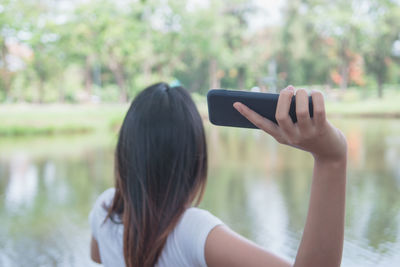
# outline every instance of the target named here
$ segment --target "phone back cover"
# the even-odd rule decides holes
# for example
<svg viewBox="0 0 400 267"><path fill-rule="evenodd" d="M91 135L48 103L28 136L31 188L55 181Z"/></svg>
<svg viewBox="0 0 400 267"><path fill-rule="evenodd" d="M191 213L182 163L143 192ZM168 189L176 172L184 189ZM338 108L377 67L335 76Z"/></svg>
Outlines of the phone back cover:
<svg viewBox="0 0 400 267"><path fill-rule="evenodd" d="M209 117L210 122L216 125L247 128L258 128L240 114L233 106L233 103L240 102L244 104L262 116L276 123L275 115L277 103L280 94L261 93L255 92L239 91L219 89L213 89L208 92L207 97ZM289 113L294 123L297 121L295 110L295 98L293 97ZM310 100L309 109L312 117L312 104Z"/></svg>

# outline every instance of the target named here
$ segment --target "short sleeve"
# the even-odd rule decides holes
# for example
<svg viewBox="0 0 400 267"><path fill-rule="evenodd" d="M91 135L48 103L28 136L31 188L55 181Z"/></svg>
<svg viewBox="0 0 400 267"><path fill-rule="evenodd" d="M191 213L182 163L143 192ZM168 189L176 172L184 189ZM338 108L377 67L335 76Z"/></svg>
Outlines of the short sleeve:
<svg viewBox="0 0 400 267"><path fill-rule="evenodd" d="M178 232L179 237L182 239L182 245L181 250L188 258L188 262L193 266L206 266L205 255L205 246L207 238L212 229L219 225L224 224L221 220L213 215L208 211L197 208L189 208L185 213L181 221L178 226L179 227Z"/></svg>
<svg viewBox="0 0 400 267"><path fill-rule="evenodd" d="M104 204L108 205L112 202L115 192L115 188L109 188L100 195L96 200L94 204L92 209L89 214L89 222L91 229L92 234L94 238L98 241L98 235L99 229L103 222L107 214L107 212L104 208Z"/></svg>

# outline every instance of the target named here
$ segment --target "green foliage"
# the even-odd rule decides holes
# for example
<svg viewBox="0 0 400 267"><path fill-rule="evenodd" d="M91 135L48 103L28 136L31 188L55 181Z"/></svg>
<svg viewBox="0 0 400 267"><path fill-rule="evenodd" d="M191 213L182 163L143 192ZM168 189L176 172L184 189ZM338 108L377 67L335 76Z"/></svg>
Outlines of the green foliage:
<svg viewBox="0 0 400 267"><path fill-rule="evenodd" d="M177 80L192 92L205 93L211 87L224 87L242 89L258 86L264 88L272 85L265 81L271 79L281 88L288 84L325 85L344 88L350 86L383 88L383 84L400 84L399 65L400 59L393 54L393 44L400 39L400 7L398 2L387 0L295 0L286 2L282 11L282 23L254 29L250 28L250 20L260 12L252 1L239 0L205 1L207 2L172 0L125 1L97 0L70 3L65 10L58 1L4 0L0 5L0 101L13 102L90 102L94 100L105 102L126 101L147 85L163 80L169 82Z"/></svg>

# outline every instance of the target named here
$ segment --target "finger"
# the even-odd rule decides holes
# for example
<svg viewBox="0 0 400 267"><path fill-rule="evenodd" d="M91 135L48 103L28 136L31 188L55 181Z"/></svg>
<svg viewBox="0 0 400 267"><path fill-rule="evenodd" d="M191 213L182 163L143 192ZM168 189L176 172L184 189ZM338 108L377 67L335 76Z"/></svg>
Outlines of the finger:
<svg viewBox="0 0 400 267"><path fill-rule="evenodd" d="M275 138L278 136L279 130L277 125L268 119L265 118L249 108L245 105L239 102L235 102L233 105L235 109L251 122L258 128L263 130Z"/></svg>
<svg viewBox="0 0 400 267"><path fill-rule="evenodd" d="M313 90L311 94L313 105L313 119L315 123L316 126L319 127L324 125L326 121L326 115L324 102L324 98L321 92Z"/></svg>
<svg viewBox="0 0 400 267"><path fill-rule="evenodd" d="M290 133L293 131L294 127L293 121L289 115L289 111L293 95L294 95L294 89L291 85L289 87L281 91L278 101L277 106L275 117L279 125L285 133Z"/></svg>
<svg viewBox="0 0 400 267"><path fill-rule="evenodd" d="M301 132L305 133L311 129L312 125L312 121L309 114L309 105L308 94L304 89L301 89L297 90L295 99L296 103L296 111L297 121L300 132Z"/></svg>

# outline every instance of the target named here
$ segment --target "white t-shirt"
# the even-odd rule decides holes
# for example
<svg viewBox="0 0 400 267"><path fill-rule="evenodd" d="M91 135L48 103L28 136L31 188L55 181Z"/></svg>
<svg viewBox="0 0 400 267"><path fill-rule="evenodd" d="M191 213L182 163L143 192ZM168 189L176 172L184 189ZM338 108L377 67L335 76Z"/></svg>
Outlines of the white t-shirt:
<svg viewBox="0 0 400 267"><path fill-rule="evenodd" d="M204 251L206 239L210 231L216 226L222 224L221 220L214 216L209 212L195 207L191 207L186 210L173 231L169 235L156 265L158 267L166 267L207 266L206 264ZM111 187L101 194L96 201L90 213L89 218L93 236L97 241L99 248L101 260L104 266L125 266L123 254L123 244L122 240L123 234L123 225L114 223L109 218L103 225L103 222L107 214L106 210L103 208L103 204L109 206L113 200L115 189Z"/></svg>

